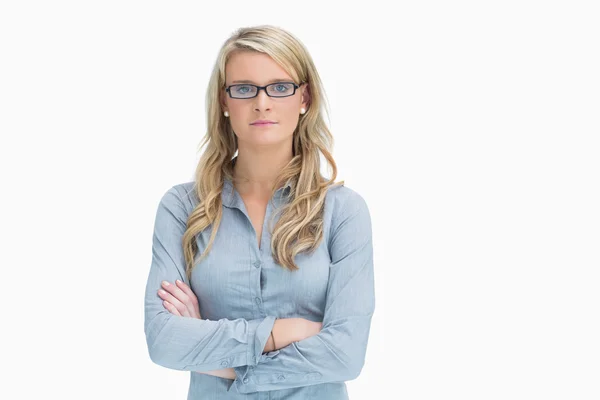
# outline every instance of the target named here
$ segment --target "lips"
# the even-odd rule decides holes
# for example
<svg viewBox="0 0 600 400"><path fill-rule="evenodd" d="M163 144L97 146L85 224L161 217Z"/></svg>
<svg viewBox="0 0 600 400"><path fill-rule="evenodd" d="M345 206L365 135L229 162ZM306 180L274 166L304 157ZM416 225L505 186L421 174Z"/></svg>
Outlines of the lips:
<svg viewBox="0 0 600 400"><path fill-rule="evenodd" d="M257 120L250 124L253 125L260 125L273 124L277 123L275 121L267 120Z"/></svg>

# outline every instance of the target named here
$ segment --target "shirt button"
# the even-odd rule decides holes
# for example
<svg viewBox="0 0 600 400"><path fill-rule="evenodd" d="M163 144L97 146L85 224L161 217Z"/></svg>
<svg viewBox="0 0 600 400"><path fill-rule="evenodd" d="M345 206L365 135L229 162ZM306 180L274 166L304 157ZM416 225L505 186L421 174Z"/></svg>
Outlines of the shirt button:
<svg viewBox="0 0 600 400"><path fill-rule="evenodd" d="M258 305L259 304L261 303L261 299L257 297L256 296L255 301Z"/></svg>
<svg viewBox="0 0 600 400"><path fill-rule="evenodd" d="M222 361L221 364L221 366L226 367L228 364L228 362L226 361Z"/></svg>
<svg viewBox="0 0 600 400"><path fill-rule="evenodd" d="M244 385L246 383L248 383L249 379L248 378L244 378L243 381Z"/></svg>
<svg viewBox="0 0 600 400"><path fill-rule="evenodd" d="M279 375L278 378L278 380L285 380L285 375Z"/></svg>
<svg viewBox="0 0 600 400"><path fill-rule="evenodd" d="M254 265L256 268L260 268L261 264L261 261L256 261L255 260Z"/></svg>

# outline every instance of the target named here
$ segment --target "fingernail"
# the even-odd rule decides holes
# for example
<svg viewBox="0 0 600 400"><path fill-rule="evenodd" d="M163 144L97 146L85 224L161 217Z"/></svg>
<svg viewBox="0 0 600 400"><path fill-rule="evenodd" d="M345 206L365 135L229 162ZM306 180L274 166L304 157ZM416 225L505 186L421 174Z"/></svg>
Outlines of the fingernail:
<svg viewBox="0 0 600 400"><path fill-rule="evenodd" d="M159 293L164 295L165 294L167 293L165 291L161 289L160 291L159 289Z"/></svg>
<svg viewBox="0 0 600 400"><path fill-rule="evenodd" d="M179 283L183 283L181 281L177 279L176 282Z"/></svg>
<svg viewBox="0 0 600 400"><path fill-rule="evenodd" d="M164 281L161 283L165 286L169 286L169 282L165 281Z"/></svg>

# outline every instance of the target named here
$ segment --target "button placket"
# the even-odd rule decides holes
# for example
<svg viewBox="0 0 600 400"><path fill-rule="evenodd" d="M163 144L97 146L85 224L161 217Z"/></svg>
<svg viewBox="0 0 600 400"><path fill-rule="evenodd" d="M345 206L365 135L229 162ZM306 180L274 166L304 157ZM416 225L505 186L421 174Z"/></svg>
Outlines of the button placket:
<svg viewBox="0 0 600 400"><path fill-rule="evenodd" d="M258 245L255 239L256 237L256 232L253 228L252 230L255 234L252 241L255 259L252 263L255 269L251 274L252 280L257 283L258 287L253 287L252 289L255 294L254 300L259 315L263 317L265 316L263 307L262 294L262 278L264 263L262 259L264 254L265 255L271 251L267 248L269 243L267 229L268 224L272 211L271 201L269 201L266 208L260 239L260 245ZM247 216L249 221L251 221L249 217Z"/></svg>
<svg viewBox="0 0 600 400"><path fill-rule="evenodd" d="M263 271L261 270L261 266L263 265L262 261L260 259L253 262L254 267L256 268L256 272L258 275L259 286L256 291L256 296L254 297L254 301L258 308L259 312L262 315L262 290L260 282Z"/></svg>

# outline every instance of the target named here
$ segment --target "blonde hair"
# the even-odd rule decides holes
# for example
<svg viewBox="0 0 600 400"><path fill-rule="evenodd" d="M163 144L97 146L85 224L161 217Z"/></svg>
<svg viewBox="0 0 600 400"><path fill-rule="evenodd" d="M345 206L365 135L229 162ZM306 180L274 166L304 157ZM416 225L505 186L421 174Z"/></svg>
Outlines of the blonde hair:
<svg viewBox="0 0 600 400"><path fill-rule="evenodd" d="M212 224L212 231L208 244L199 259L205 258L211 248L222 218L222 199L221 195L226 177L234 181L232 160L237 150L237 138L221 109L220 96L225 86L225 67L232 54L239 51L261 52L268 55L290 75L296 83L306 82L311 96L307 112L301 116L293 135L293 158L280 172L276 180L272 195L284 184L291 183L288 202L283 204L278 211L281 215L272 232L271 245L275 262L292 271L299 268L294 261L296 254L304 251L311 252L317 248L323 237L323 213L326 193L331 186L344 185L344 180L333 185L337 174L337 167L331 153L333 138L322 117L327 110L324 90L311 56L301 42L291 34L280 28L269 24L238 29L222 46L212 71L206 94L207 131L199 146L206 147L200 158L195 174L195 186L199 204L190 214L182 241L188 279L196 262L197 246L196 235ZM320 152L328 162L332 173L332 179L323 178L320 172Z"/></svg>

